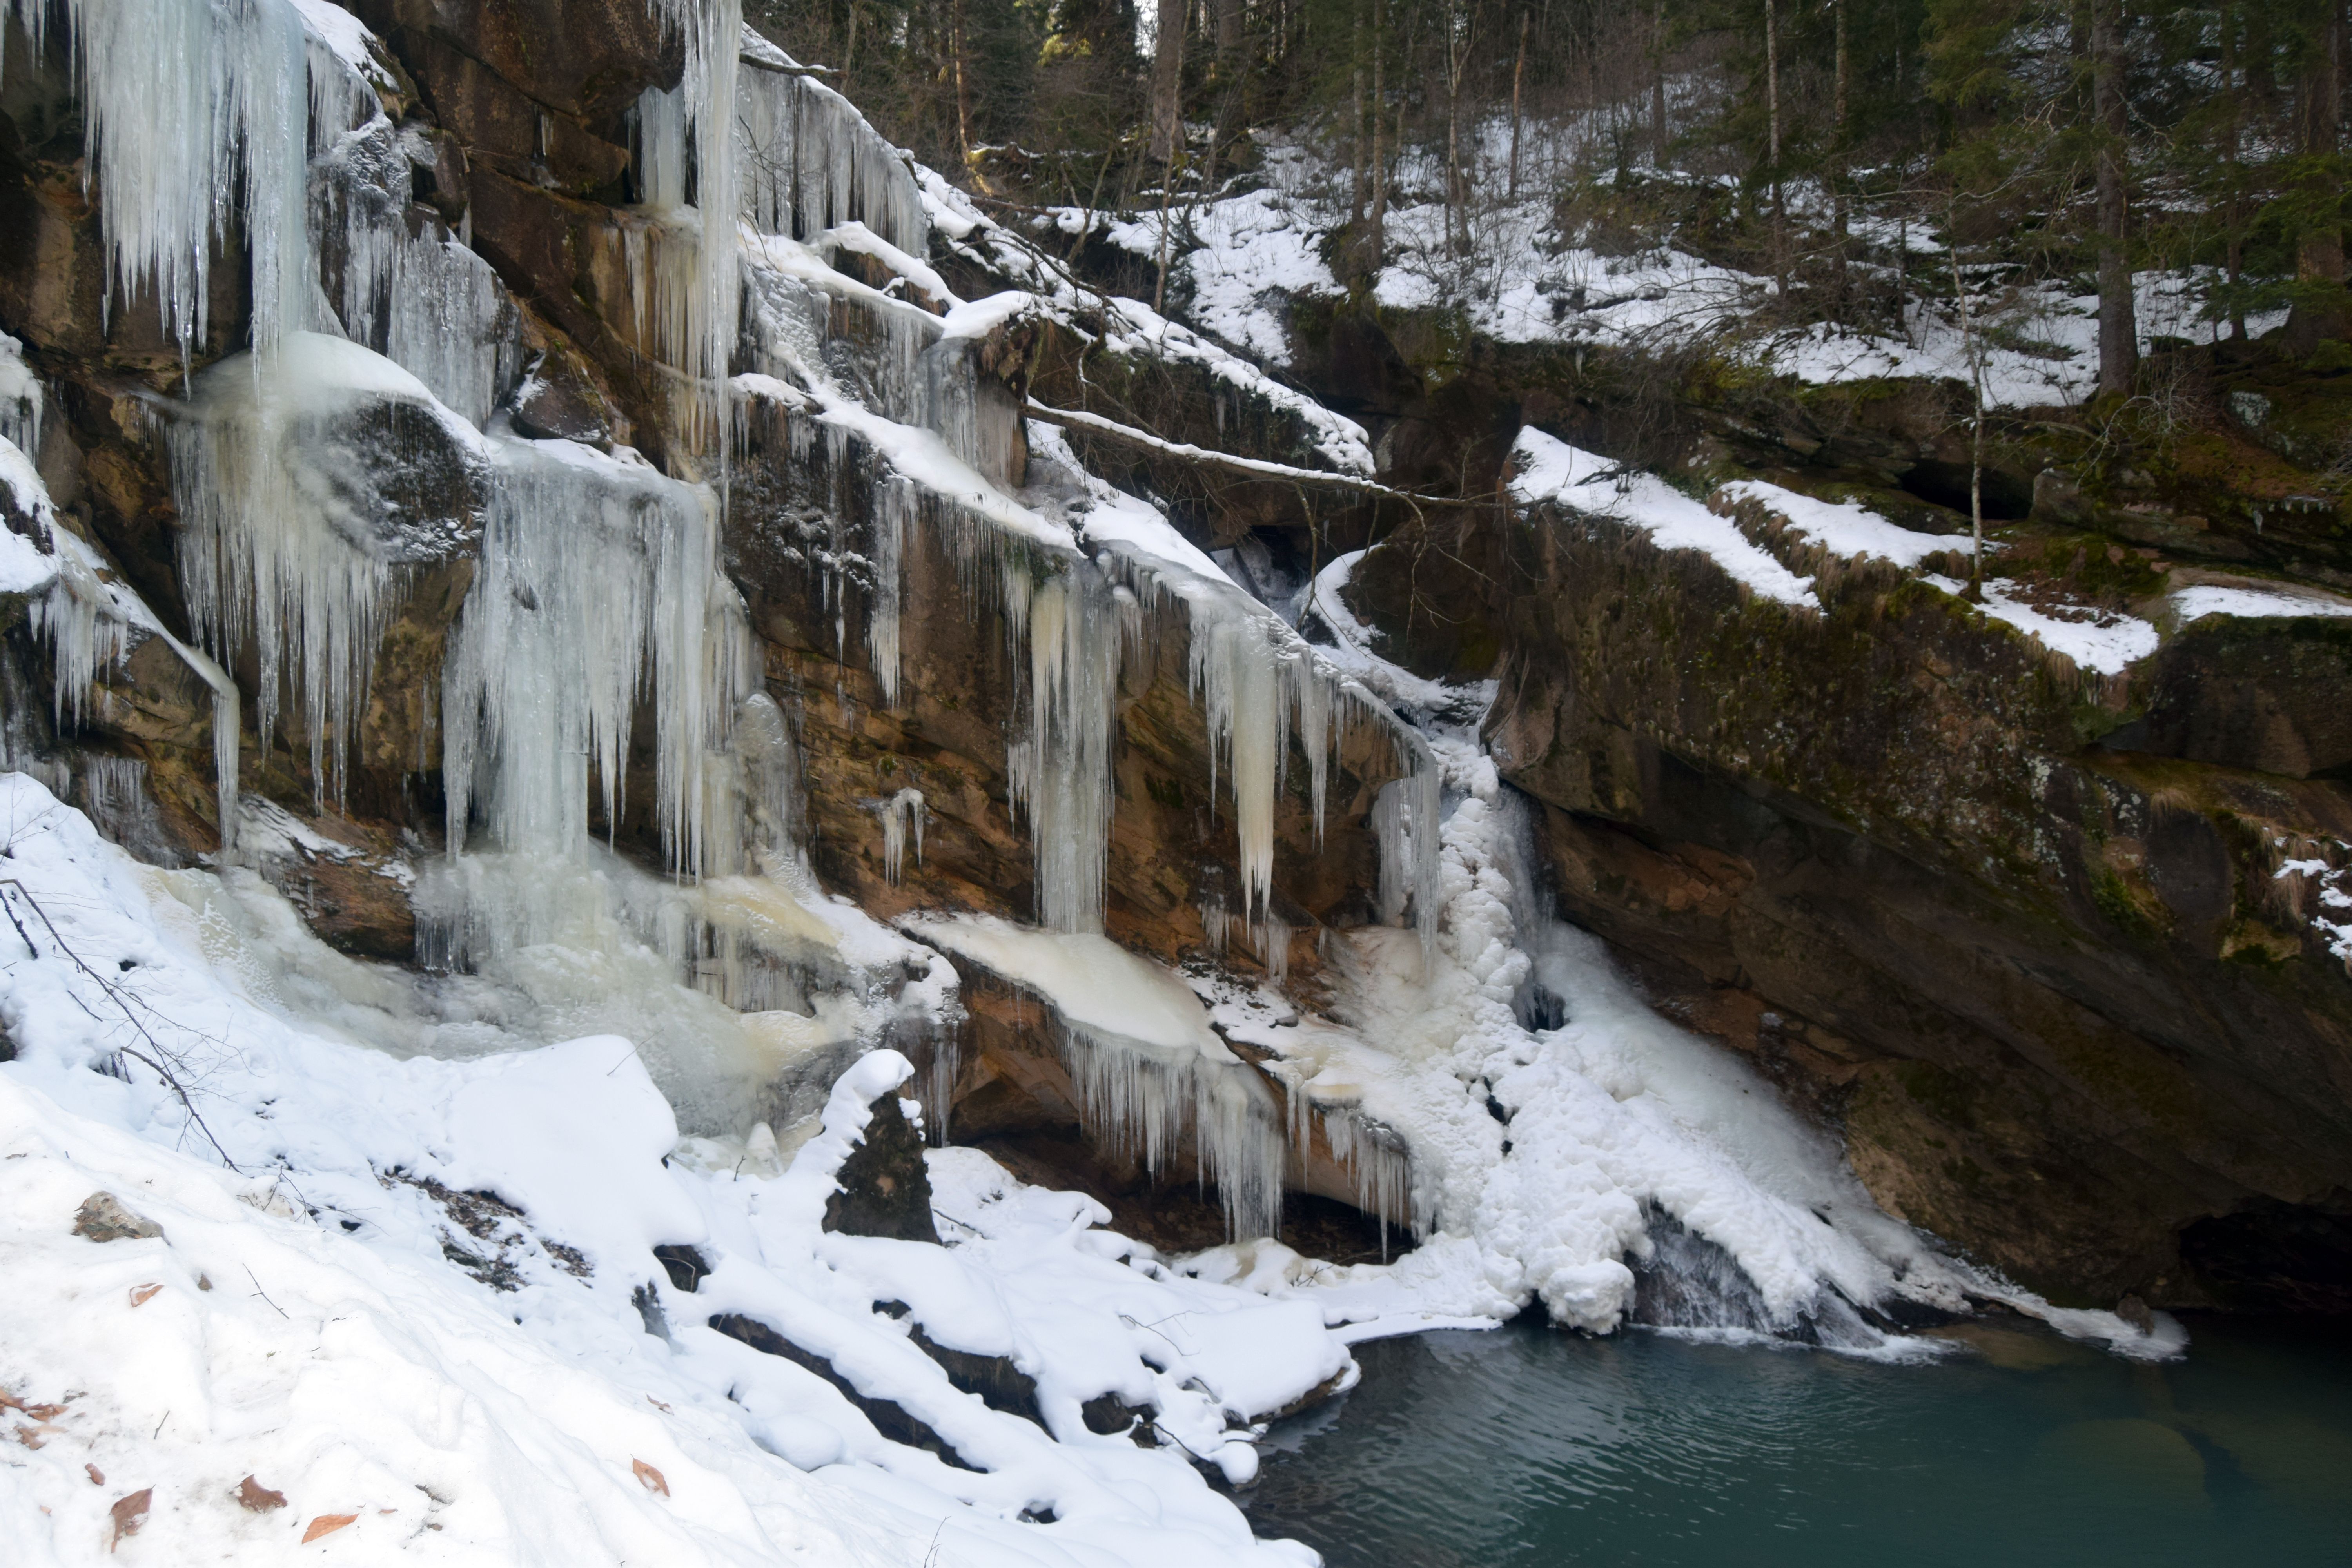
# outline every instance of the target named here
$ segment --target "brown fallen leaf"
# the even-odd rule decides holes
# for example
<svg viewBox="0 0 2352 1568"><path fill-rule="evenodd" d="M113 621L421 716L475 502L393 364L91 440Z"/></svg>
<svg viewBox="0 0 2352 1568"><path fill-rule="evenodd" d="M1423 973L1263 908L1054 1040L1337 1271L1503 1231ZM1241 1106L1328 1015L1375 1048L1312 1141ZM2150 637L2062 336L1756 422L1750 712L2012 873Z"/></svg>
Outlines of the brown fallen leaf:
<svg viewBox="0 0 2352 1568"><path fill-rule="evenodd" d="M122 1539L136 1534L145 1522L152 1504L152 1489L144 1489L118 1500L109 1510L113 1523L109 1548L111 1552Z"/></svg>
<svg viewBox="0 0 2352 1568"><path fill-rule="evenodd" d="M40 1428L20 1425L13 1432L14 1438L27 1448L37 1449L44 1446L47 1437L42 1433L47 1429L45 1425Z"/></svg>
<svg viewBox="0 0 2352 1568"><path fill-rule="evenodd" d="M351 1525L356 1521L357 1514L331 1514L318 1516L311 1521L302 1538L304 1544Z"/></svg>
<svg viewBox="0 0 2352 1568"><path fill-rule="evenodd" d="M22 1402L4 1390L0 1390L0 1409L11 1409L21 1410L25 1408Z"/></svg>
<svg viewBox="0 0 2352 1568"><path fill-rule="evenodd" d="M162 1284L151 1282L133 1287L130 1292L130 1303L134 1309L142 1305L163 1289Z"/></svg>
<svg viewBox="0 0 2352 1568"><path fill-rule="evenodd" d="M238 1484L236 1496L241 1506L250 1511L264 1512L285 1507L287 1500L282 1492L262 1487L255 1476L249 1475Z"/></svg>
<svg viewBox="0 0 2352 1568"><path fill-rule="evenodd" d="M22 1407L25 1413L39 1422L46 1424L65 1412L65 1406L60 1404L40 1404Z"/></svg>
<svg viewBox="0 0 2352 1568"><path fill-rule="evenodd" d="M672 1413L672 1406L648 1394L646 1397L649 1403L665 1413Z"/></svg>
<svg viewBox="0 0 2352 1568"><path fill-rule="evenodd" d="M92 1463L85 1463L85 1469L92 1484L102 1487L105 1483L104 1474Z"/></svg>
<svg viewBox="0 0 2352 1568"><path fill-rule="evenodd" d="M649 1490L656 1491L666 1497L671 1494L661 1470L639 1459L633 1458L633 1470L636 1478Z"/></svg>

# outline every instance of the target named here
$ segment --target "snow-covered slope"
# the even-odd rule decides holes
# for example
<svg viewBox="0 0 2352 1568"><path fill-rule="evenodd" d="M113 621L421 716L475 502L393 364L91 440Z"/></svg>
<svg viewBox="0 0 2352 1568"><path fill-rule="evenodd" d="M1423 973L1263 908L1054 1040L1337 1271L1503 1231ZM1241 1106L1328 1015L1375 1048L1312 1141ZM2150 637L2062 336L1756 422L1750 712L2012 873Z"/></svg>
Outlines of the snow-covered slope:
<svg viewBox="0 0 2352 1568"><path fill-rule="evenodd" d="M368 1557L477 1563L1194 1563L1300 1560L1297 1549L1254 1544L1243 1516L1200 1479L1193 1455L1240 1480L1255 1471L1247 1424L1353 1372L1318 1311L1171 1273L1139 1247L1102 1229L1091 1199L1023 1189L977 1153L942 1152L938 1198L959 1247L830 1235L819 1220L871 1099L903 1085L912 1068L887 1050L861 1058L787 1170L740 1143L679 1142L676 1122L632 1043L611 1036L462 1061L397 1058L340 1037L270 985L279 963L222 912L215 874L140 867L23 774L0 775L11 921L0 1002L16 1058L0 1068L0 1340L12 1445L0 1449L0 1527L38 1563L105 1558L123 1500L147 1496L123 1562L289 1561L322 1518ZM724 1312L763 1322L819 1351L862 1395L890 1401L936 1433L952 1458L889 1440L829 1381L703 1325ZM948 1347L1009 1358L1038 1382L1040 1417L1003 1413L958 1390L908 1337L915 1325ZM1087 1430L1076 1406L1103 1393L1150 1415L1160 1447ZM100 1192L161 1232L101 1242L76 1233L78 1211ZM712 1268L692 1293L677 1289L650 1251L658 1243L693 1245ZM287 1501L257 1513L236 1499L247 1475ZM308 941L288 910L277 933Z"/></svg>

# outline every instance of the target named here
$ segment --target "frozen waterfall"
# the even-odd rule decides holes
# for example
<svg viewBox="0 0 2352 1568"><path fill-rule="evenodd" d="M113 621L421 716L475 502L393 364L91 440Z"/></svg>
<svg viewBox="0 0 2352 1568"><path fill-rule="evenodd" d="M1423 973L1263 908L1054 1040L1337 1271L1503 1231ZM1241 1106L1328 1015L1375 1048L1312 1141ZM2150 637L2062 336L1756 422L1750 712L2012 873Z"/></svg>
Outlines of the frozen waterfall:
<svg viewBox="0 0 2352 1568"><path fill-rule="evenodd" d="M630 1033L690 1130L729 1134L810 1116L806 1088L863 1051L895 1043L928 1063L932 1132L945 1129L961 1048L955 958L1039 1002L1080 1118L1098 1142L1158 1174L1191 1160L1241 1237L1276 1230L1286 1188L1307 1181L1425 1239L1418 1265L1306 1287L1474 1319L1537 1302L1578 1327L1700 1317L1865 1343L1873 1304L1899 1298L1947 1306L2003 1289L1948 1262L1873 1206L1832 1149L1704 1044L1660 1022L1543 903L1517 808L1467 727L1374 688L1370 650L1316 647L1224 575L1152 505L1097 479L985 362L1025 329L1071 321L1073 288L1035 264L1028 290L963 301L929 265L933 235L979 229L835 91L743 29L737 0L652 0L686 61L677 87L644 91L630 115L635 195L605 237L625 289L610 324L648 363L665 468L622 446L526 438L506 410L531 372L524 314L470 242L411 199L430 151L387 116L365 67L320 37L295 0L0 1L16 26L69 32L106 249L110 310L151 301L191 366L206 339L209 271L224 241L245 244L254 289L250 342L157 404L181 524L176 568L196 643L183 645L71 531L53 525L33 621L55 650L57 713L78 721L134 650L160 638L213 696L225 923L275 919L236 864L240 742L305 755L314 806L343 802L386 635L425 572L463 574L418 767L441 773L443 853L419 869L413 900L426 980L406 994L278 933L278 979L359 1035L405 1051L461 1055L597 1028ZM793 712L775 698L725 552L740 461L759 432L763 458L822 477L829 552L814 565L840 662L864 657L884 708L906 703L924 617L961 612L992 626L1013 689L1003 732L1005 792L1034 868L1034 926L924 912L894 931L820 887L808 863ZM1232 863L1201 872L1201 921L1218 957L1254 956L1258 979L1176 974L1106 938L1123 705L1176 636L1210 774L1204 817L1233 829ZM1380 857L1369 926L1315 928L1281 895L1284 803L1301 795L1318 837L1350 741L1385 745L1370 817ZM933 805L911 786L863 804L888 886L920 879ZM0 456L39 446L40 386L0 343ZM1327 1017L1302 1011L1286 987L1296 939L1336 983ZM95 809L130 800L125 769L89 775ZM1124 305L1131 342L1180 341ZM228 669L254 670L249 734Z"/></svg>

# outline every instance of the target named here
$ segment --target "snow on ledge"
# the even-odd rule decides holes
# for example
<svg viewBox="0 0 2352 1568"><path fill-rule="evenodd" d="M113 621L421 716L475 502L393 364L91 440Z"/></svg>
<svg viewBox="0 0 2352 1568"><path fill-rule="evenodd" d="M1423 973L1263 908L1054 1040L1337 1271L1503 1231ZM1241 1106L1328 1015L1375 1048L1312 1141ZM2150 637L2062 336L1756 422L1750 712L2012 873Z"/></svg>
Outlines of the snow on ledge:
<svg viewBox="0 0 2352 1568"><path fill-rule="evenodd" d="M1931 534L1907 529L1853 501L1827 501L1760 480L1738 480L1722 486L1716 494L1730 506L1755 504L1787 522L1790 531L1842 558L1874 555L1906 568L1915 567L1933 553L1972 549L1970 534Z"/></svg>
<svg viewBox="0 0 2352 1568"><path fill-rule="evenodd" d="M1997 579L1983 582L1982 614L2011 626L2081 668L2106 675L2115 675L2156 651L2161 638L2151 623L2128 616L2083 607L2083 619L2067 619L2044 612L2013 595L2009 586ZM1965 596L1967 584L1955 579L1927 573L1920 579L1951 595Z"/></svg>
<svg viewBox="0 0 2352 1568"><path fill-rule="evenodd" d="M1613 518L1646 531L1662 549L1694 549L1708 556L1734 579L1765 598L1817 610L1821 607L1810 577L1800 577L1741 533L1735 523L1673 489L1654 475L1628 469L1529 426L1522 429L1511 451L1511 495L1526 506L1550 500L1586 513Z"/></svg>
<svg viewBox="0 0 2352 1568"><path fill-rule="evenodd" d="M2169 595L2166 606L2182 626L2210 615L2235 617L2352 616L2352 603L2296 588L2258 588L2213 584L2200 584L2182 588Z"/></svg>
<svg viewBox="0 0 2352 1568"><path fill-rule="evenodd" d="M1237 1060L1211 1027L1208 1013L1193 992L1168 969L1129 952L1101 935L1066 933L1024 928L993 916L914 917L904 923L916 938L977 963L1046 999L1069 1023L1095 1033L1170 1051L1192 1050L1206 1060L1224 1065Z"/></svg>

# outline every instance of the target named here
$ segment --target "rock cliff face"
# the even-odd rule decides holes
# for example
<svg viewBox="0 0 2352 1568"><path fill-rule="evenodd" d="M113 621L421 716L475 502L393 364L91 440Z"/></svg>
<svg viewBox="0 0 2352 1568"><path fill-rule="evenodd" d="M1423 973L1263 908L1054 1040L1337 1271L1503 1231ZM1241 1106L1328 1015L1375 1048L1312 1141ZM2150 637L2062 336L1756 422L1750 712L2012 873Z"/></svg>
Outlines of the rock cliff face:
<svg viewBox="0 0 2352 1568"><path fill-rule="evenodd" d="M1580 374L1559 354L1488 358L1458 377L1465 404L1527 414L1561 437L1640 440L1756 543L1811 582L1819 608L1778 603L1626 520L1557 506L1399 519L1353 574L1347 596L1391 652L1429 674L1497 680L1484 732L1505 778L1541 803L1555 897L1567 917L1605 936L1663 1010L1756 1058L1797 1101L1842 1129L1854 1168L1885 1208L2060 1299L2342 1307L2352 1222L2352 991L2330 894L2352 825L2336 732L2349 675L2337 559L2344 521L2321 479L2235 416L2165 454L2124 452L2086 499L2055 410L2000 420L1991 443L1994 591L2149 621L2152 652L2115 674L2084 668L1921 577L1925 565L1966 578L1963 551L1911 566L1837 552L1720 484L1755 479L1867 503L1925 534L1966 534L1968 453L1934 385L1852 393L1690 380L1684 405L1660 425L1627 405L1622 368ZM2266 350L2216 349L2192 367L2221 386L2262 384L2299 408L2334 386ZM2273 595L2231 614L2198 614L2197 588ZM1378 411L1401 427L1432 417L1434 399L1413 396Z"/></svg>

